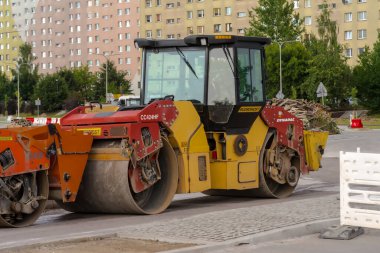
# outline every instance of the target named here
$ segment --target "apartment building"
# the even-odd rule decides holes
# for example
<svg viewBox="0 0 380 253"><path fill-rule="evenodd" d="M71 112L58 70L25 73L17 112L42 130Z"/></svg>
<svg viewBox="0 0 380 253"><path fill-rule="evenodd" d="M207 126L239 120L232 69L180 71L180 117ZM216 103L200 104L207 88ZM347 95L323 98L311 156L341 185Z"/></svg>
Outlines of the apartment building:
<svg viewBox="0 0 380 253"><path fill-rule="evenodd" d="M345 48L344 53L348 58L348 62L351 66L357 64L358 56L365 50L365 46L371 47L376 42L380 28L380 2L375 0L328 0L327 2L331 11L331 19L336 21L338 26L338 40ZM321 12L323 0L296 0L294 2L296 11L300 13L301 16L305 18L306 35L313 33L317 35L317 19Z"/></svg>
<svg viewBox="0 0 380 253"><path fill-rule="evenodd" d="M11 68L15 68L16 64L14 60L18 55L18 47L22 44L22 40L18 31L13 29L15 25L15 20L12 14L12 8L10 0L0 0L0 71L4 72L9 73Z"/></svg>
<svg viewBox="0 0 380 253"><path fill-rule="evenodd" d="M246 28L249 22L249 10L253 7L257 6L257 1L241 0L142 0L141 5L141 28L140 32L142 37L162 39L171 39L182 38L192 34L219 34L244 35L244 28Z"/></svg>
<svg viewBox="0 0 380 253"><path fill-rule="evenodd" d="M141 2L141 36L148 38L169 39L182 38L188 35L195 34L225 34L244 35L244 28L249 27L249 10L258 5L257 1L247 0L145 0ZM380 2L373 0L326 0L332 12L331 18L336 21L339 29L339 33L338 38L340 43L345 46L345 55L349 58L348 63L351 65L357 64L358 55L363 52L366 45L371 46L377 40L377 36L380 29ZM294 2L295 7L295 11L300 13L301 17L305 17L306 36L312 33L317 34L317 18L320 14L324 0L288 0Z"/></svg>
<svg viewBox="0 0 380 253"><path fill-rule="evenodd" d="M23 42L32 43L33 53L38 59L34 62L39 65L40 73L52 73L63 67L77 67L88 65L91 71L97 71L102 64L108 59L114 62L116 67L127 72L128 77L132 82L132 87L138 94L138 87L139 75L138 71L139 57L139 51L134 49L134 39L139 36L139 4L140 0L5 0L0 0L0 19L1 24L0 31L0 56L7 60L0 62L1 69L7 72L16 62L18 55L18 46ZM1 52L2 47L6 49Z"/></svg>

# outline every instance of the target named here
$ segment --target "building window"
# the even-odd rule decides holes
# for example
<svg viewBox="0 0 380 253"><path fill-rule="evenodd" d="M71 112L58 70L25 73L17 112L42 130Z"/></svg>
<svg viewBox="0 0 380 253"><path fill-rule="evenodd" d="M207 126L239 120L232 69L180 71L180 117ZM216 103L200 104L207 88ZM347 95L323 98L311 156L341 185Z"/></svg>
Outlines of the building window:
<svg viewBox="0 0 380 253"><path fill-rule="evenodd" d="M352 31L346 31L344 32L345 40L352 40Z"/></svg>
<svg viewBox="0 0 380 253"><path fill-rule="evenodd" d="M150 0L146 0L146 7L152 7L152 1Z"/></svg>
<svg viewBox="0 0 380 253"><path fill-rule="evenodd" d="M214 16L221 16L221 8L214 8L213 11Z"/></svg>
<svg viewBox="0 0 380 253"><path fill-rule="evenodd" d="M368 1L366 0L358 0L358 3L366 3Z"/></svg>
<svg viewBox="0 0 380 253"><path fill-rule="evenodd" d="M305 6L305 8L310 8L311 6L311 0L305 0L304 4Z"/></svg>
<svg viewBox="0 0 380 253"><path fill-rule="evenodd" d="M175 39L175 35L173 34L168 34L167 37L169 39Z"/></svg>
<svg viewBox="0 0 380 253"><path fill-rule="evenodd" d="M305 19L305 24L306 26L310 26L312 23L312 17L310 16L306 16Z"/></svg>
<svg viewBox="0 0 380 253"><path fill-rule="evenodd" d="M222 30L221 26L222 28L221 24L215 24L214 27L214 32L216 33L220 33Z"/></svg>
<svg viewBox="0 0 380 253"><path fill-rule="evenodd" d="M192 27L187 27L187 35L189 35L193 34L193 31Z"/></svg>
<svg viewBox="0 0 380 253"><path fill-rule="evenodd" d="M204 18L204 10L197 10L197 17L200 18Z"/></svg>
<svg viewBox="0 0 380 253"><path fill-rule="evenodd" d="M237 15L237 17L246 17L247 15L247 13L245 12L238 12Z"/></svg>
<svg viewBox="0 0 380 253"><path fill-rule="evenodd" d="M174 24L175 23L175 19L167 19L166 22L168 24Z"/></svg>
<svg viewBox="0 0 380 253"><path fill-rule="evenodd" d="M365 48L358 48L358 55L360 55L364 53L365 52Z"/></svg>
<svg viewBox="0 0 380 253"><path fill-rule="evenodd" d="M204 26L197 26L197 34L204 34Z"/></svg>
<svg viewBox="0 0 380 253"><path fill-rule="evenodd" d="M156 18L157 22L161 22L162 19L162 15L160 14L156 14Z"/></svg>
<svg viewBox="0 0 380 253"><path fill-rule="evenodd" d="M166 8L171 9L169 8L174 8L174 3L167 3L166 6Z"/></svg>
<svg viewBox="0 0 380 253"><path fill-rule="evenodd" d="M367 30L365 29L359 29L358 32L358 39L366 39L367 37Z"/></svg>
<svg viewBox="0 0 380 253"><path fill-rule="evenodd" d="M225 27L226 32L232 32L232 23L227 23L226 22Z"/></svg>
<svg viewBox="0 0 380 253"><path fill-rule="evenodd" d="M152 16L150 15L146 15L146 23L151 23L152 21Z"/></svg>
<svg viewBox="0 0 380 253"><path fill-rule="evenodd" d="M345 22L352 22L352 12L349 12L344 14L345 20Z"/></svg>
<svg viewBox="0 0 380 253"><path fill-rule="evenodd" d="M225 10L225 15L228 16L232 15L232 8L230 7L226 7Z"/></svg>
<svg viewBox="0 0 380 253"><path fill-rule="evenodd" d="M349 58L351 58L353 56L352 53L352 48L347 48L345 51L345 56Z"/></svg>
<svg viewBox="0 0 380 253"><path fill-rule="evenodd" d="M343 0L343 4L351 4L352 2L352 0Z"/></svg>
<svg viewBox="0 0 380 253"><path fill-rule="evenodd" d="M156 34L157 38L161 38L162 34L162 30L161 29L157 29L156 32Z"/></svg>
<svg viewBox="0 0 380 253"><path fill-rule="evenodd" d="M146 33L146 38L152 38L152 31L151 30L147 30Z"/></svg>
<svg viewBox="0 0 380 253"><path fill-rule="evenodd" d="M295 0L293 1L294 7L294 9L298 9L299 7L299 0Z"/></svg>
<svg viewBox="0 0 380 253"><path fill-rule="evenodd" d="M357 15L358 21L363 21L367 20L367 12L365 11L361 11L357 13Z"/></svg>
<svg viewBox="0 0 380 253"><path fill-rule="evenodd" d="M187 19L192 19L193 17L193 12L191 11L187 11Z"/></svg>

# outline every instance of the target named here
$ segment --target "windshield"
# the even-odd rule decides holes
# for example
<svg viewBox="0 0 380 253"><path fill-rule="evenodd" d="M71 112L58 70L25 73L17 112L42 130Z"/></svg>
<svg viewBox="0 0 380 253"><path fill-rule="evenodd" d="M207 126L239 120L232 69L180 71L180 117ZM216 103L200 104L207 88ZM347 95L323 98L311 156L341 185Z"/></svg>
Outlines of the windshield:
<svg viewBox="0 0 380 253"><path fill-rule="evenodd" d="M148 103L151 99L160 98L170 95L174 95L174 100L189 100L196 103L204 103L204 98L205 56L205 48L177 48L163 49L153 49L147 50L145 72L146 74L144 84L145 93L144 98L144 104Z"/></svg>

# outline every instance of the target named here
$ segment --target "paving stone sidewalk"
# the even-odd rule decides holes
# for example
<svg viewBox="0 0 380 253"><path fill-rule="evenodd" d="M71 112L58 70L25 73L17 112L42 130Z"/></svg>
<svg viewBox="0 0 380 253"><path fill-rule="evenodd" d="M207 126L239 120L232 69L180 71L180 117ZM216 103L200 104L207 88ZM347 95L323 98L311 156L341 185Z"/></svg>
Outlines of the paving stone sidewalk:
<svg viewBox="0 0 380 253"><path fill-rule="evenodd" d="M338 195L327 196L309 199L297 200L259 206L222 211L213 212L192 216L192 217L163 222L157 222L131 227L118 235L121 237L156 240L172 242L189 242L199 244L204 244L221 242L272 230L314 221L319 220L333 219L339 217L339 204Z"/></svg>

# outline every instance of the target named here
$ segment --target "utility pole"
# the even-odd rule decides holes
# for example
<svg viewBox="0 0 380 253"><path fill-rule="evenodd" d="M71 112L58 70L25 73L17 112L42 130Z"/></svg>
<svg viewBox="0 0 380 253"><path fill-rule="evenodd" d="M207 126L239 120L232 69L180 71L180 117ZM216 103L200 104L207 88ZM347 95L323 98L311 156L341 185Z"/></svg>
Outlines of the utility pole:
<svg viewBox="0 0 380 253"><path fill-rule="evenodd" d="M279 42L273 41L278 44L279 48L279 57L280 75L280 89L276 96L276 98L281 99L285 98L284 97L283 91L282 78L282 45L286 43L299 42L298 38L297 40L285 41L281 41Z"/></svg>

